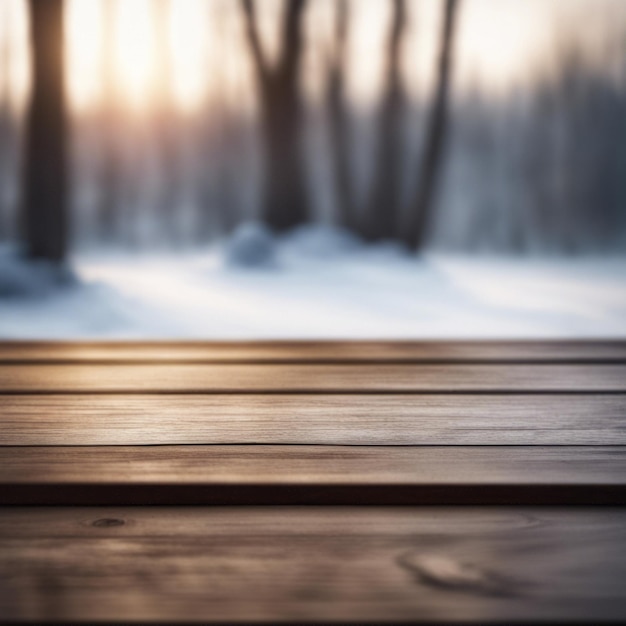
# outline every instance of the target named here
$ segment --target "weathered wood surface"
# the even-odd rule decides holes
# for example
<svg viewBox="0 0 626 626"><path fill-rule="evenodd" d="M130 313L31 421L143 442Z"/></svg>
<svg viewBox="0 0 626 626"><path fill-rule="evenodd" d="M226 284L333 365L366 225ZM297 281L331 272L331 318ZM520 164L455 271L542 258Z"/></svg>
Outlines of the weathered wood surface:
<svg viewBox="0 0 626 626"><path fill-rule="evenodd" d="M97 483L140 483L165 482L176 483L319 484L477 484L622 484L626 479L626 447L603 446L599 447L507 446L502 447L462 446L429 446L425 447L391 446L241 446L192 446L39 447L0 447L0 482L60 484L76 482Z"/></svg>
<svg viewBox="0 0 626 626"><path fill-rule="evenodd" d="M257 362L261 363L280 362L308 363L323 362L359 362L442 363L465 362L475 363L492 361L511 362L588 362L626 362L626 341L621 340L605 341L357 341L264 341L246 342L236 341L202 342L159 341L155 342L122 342L12 341L0 343L0 363L39 362L161 362Z"/></svg>
<svg viewBox="0 0 626 626"><path fill-rule="evenodd" d="M236 395L7 395L0 398L0 445L131 445L154 444L282 444L369 445L626 445L626 394L560 395L363 395Z"/></svg>
<svg viewBox="0 0 626 626"><path fill-rule="evenodd" d="M514 623L520 620L601 622L626 619L624 584L626 577L626 510L602 511L512 509L474 510L420 508L413 510L283 508L191 509L16 509L0 514L0 570L3 574L0 612L4 620L107 621L280 621L445 621Z"/></svg>
<svg viewBox="0 0 626 626"><path fill-rule="evenodd" d="M419 505L428 504L626 504L626 447L465 447L275 446L234 446L35 447L0 447L0 502L14 504L90 505L169 504L385 504Z"/></svg>
<svg viewBox="0 0 626 626"><path fill-rule="evenodd" d="M0 506L0 622L187 621L370 621L514 622L519 621L626 621L626 342L429 342L85 343L0 343L0 504L29 504L27 508ZM227 508L219 504L257 505Z"/></svg>
<svg viewBox="0 0 626 626"><path fill-rule="evenodd" d="M357 365L310 364L167 364L147 365L131 364L101 365L87 364L75 365L59 364L37 365L13 364L0 366L0 393L261 393L400 393L535 392L626 392L626 365L562 365L542 364L414 365L361 364Z"/></svg>

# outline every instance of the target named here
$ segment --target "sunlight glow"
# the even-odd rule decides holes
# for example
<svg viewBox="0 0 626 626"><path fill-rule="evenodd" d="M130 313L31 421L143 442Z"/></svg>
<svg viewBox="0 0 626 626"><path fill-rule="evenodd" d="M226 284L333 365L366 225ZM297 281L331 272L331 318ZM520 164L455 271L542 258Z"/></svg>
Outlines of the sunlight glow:
<svg viewBox="0 0 626 626"><path fill-rule="evenodd" d="M25 103L29 92L30 76L30 70L28 60L28 23L26 6L23 0L0 0L0 104L6 102L13 110L21 110Z"/></svg>
<svg viewBox="0 0 626 626"><path fill-rule="evenodd" d="M69 9L66 13L66 58L71 60L70 71L68 75L68 88L71 101L78 109L84 109L92 105L101 97L102 87L100 78L96 69L101 65L102 49L101 34L102 12L102 5L100 0L70 0Z"/></svg>
<svg viewBox="0 0 626 626"><path fill-rule="evenodd" d="M536 67L534 65L539 56L545 58L550 34L549 29L553 20L547 19L552 3L544 1L540 4L534 0L473 0L464 5L461 10L458 46L459 51L458 58L459 75L465 80L477 82L483 87L498 91L508 91L510 87L526 79Z"/></svg>
<svg viewBox="0 0 626 626"><path fill-rule="evenodd" d="M71 101L78 110L88 110L99 104L103 97L114 98L121 104L135 111L144 111L154 103L159 85L164 83L180 110L192 110L200 105L206 90L206 51L208 32L207 4L202 0L69 0L66 16L68 73L68 85ZM104 26L108 11L112 20L112 41L108 43ZM158 18L167 20L165 35L167 41L159 40ZM107 62L112 64L113 84L107 84L104 79Z"/></svg>
<svg viewBox="0 0 626 626"><path fill-rule="evenodd" d="M149 104L156 75L156 42L152 27L151 0L117 0L117 10L115 24L115 43L114 54L116 70L123 93L129 104L134 108L144 108Z"/></svg>
<svg viewBox="0 0 626 626"><path fill-rule="evenodd" d="M67 0L66 25L67 81L71 104L78 111L96 110L105 100L139 113L154 108L165 98L181 112L199 111L205 101L228 101L243 110L254 97L254 78L239 5L235 0ZM459 15L454 74L455 88L463 91L476 88L495 94L506 94L537 77L555 57L555 47L567 32L601 51L611 27L605 21L626 22L626 3L621 0L463 0ZM351 20L348 45L349 66L347 84L353 103L376 104L380 95L384 69L384 53L392 4L389 0L351 0ZM443 0L409 0L408 5L409 26L403 52L403 72L408 91L417 97L432 92ZM303 70L303 83L310 98L324 96L328 51L332 46L335 0L316 0L307 11L307 61ZM9 40L11 78L0 81L19 104L25 100L29 80L26 0L0 0L0 40ZM259 30L267 60L274 63L278 53L278 35L284 0L263 0L258 7ZM585 27L585 38L575 36L582 23Z"/></svg>
<svg viewBox="0 0 626 626"><path fill-rule="evenodd" d="M203 99L206 84L207 46L207 31L208 17L206 9L207 3L202 0L177 0L170 3L171 11L170 18L169 47L172 59L173 83L173 93L178 105L184 109L197 107Z"/></svg>

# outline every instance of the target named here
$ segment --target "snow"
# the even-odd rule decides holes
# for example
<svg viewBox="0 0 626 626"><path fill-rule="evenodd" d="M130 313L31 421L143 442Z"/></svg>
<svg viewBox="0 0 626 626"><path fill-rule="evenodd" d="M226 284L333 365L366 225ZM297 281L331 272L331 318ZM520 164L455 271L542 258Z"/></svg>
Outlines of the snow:
<svg viewBox="0 0 626 626"><path fill-rule="evenodd" d="M152 338L260 339L389 338L626 338L626 257L479 257L430 254L417 258L390 244L364 246L347 234L322 227L308 228L277 239L258 225L249 225L228 240L202 251L142 254L110 251L83 253L72 259L71 270L23 262L11 251L0 252L0 337L5 339Z"/></svg>
<svg viewBox="0 0 626 626"><path fill-rule="evenodd" d="M276 255L277 247L273 233L261 223L254 222L241 225L234 233L223 250L224 263L234 268L264 268L274 266L277 260Z"/></svg>
<svg viewBox="0 0 626 626"><path fill-rule="evenodd" d="M19 257L8 250L0 250L0 300L7 298L31 298L36 297L64 289L69 289L78 285L78 279L72 271L65 267L58 267L54 264L43 261L37 261L25 264Z"/></svg>

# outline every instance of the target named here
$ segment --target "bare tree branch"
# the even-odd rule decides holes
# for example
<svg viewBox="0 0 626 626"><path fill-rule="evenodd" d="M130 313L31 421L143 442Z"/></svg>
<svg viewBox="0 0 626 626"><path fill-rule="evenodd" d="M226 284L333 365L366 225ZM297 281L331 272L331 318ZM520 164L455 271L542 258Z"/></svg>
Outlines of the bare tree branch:
<svg viewBox="0 0 626 626"><path fill-rule="evenodd" d="M283 34L282 39L283 45L280 66L280 71L288 75L293 75L297 70L303 46L303 38L301 32L302 14L306 8L307 0L288 0L283 25Z"/></svg>
<svg viewBox="0 0 626 626"><path fill-rule="evenodd" d="M393 13L387 48L386 71L386 83L378 121L376 154L372 188L370 196L364 231L365 238L372 240L393 238L397 236L401 193L401 178L404 142L403 117L406 101L400 69L402 43L407 29L405 0L393 0Z"/></svg>
<svg viewBox="0 0 626 626"><path fill-rule="evenodd" d="M304 118L299 82L299 69L303 51L302 30L302 19L307 0L287 0L280 36L281 51L279 60L274 66L270 66L263 55L257 29L254 0L239 0L247 29L248 45L256 70L259 90L260 128L264 153L264 167L265 171L262 207L262 213L265 221L275 232L284 231L307 221L309 217L309 203L303 128Z"/></svg>
<svg viewBox="0 0 626 626"><path fill-rule="evenodd" d="M416 251L423 246L426 234L426 229L430 221L434 196L439 177L448 124L449 91L452 69L455 22L459 0L445 0L438 63L437 84L428 118L427 131L416 198L411 210L410 222L405 232L405 239L408 246Z"/></svg>
<svg viewBox="0 0 626 626"><path fill-rule="evenodd" d="M337 0L335 18L335 37L333 54L329 64L327 102L330 126L331 158L333 165L333 169L337 207L340 221L343 226L351 230L356 230L357 224L356 205L351 177L350 158L350 123L345 98L345 80L349 11L348 0Z"/></svg>
<svg viewBox="0 0 626 626"><path fill-rule="evenodd" d="M254 0L240 0L240 4L245 18L247 40L250 47L258 75L264 83L269 78L269 69L266 62L262 47L257 25L256 12L256 8Z"/></svg>

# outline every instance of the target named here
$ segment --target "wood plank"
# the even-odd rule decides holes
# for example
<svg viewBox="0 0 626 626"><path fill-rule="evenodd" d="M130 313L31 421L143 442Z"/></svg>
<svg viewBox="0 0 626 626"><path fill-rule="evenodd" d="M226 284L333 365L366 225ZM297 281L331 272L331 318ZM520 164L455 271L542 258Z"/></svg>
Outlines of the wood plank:
<svg viewBox="0 0 626 626"><path fill-rule="evenodd" d="M394 622L403 621L509 623L522 620L599 623L626 619L626 510L495 509L395 509L237 508L136 508L21 509L0 511L0 614L4 621L58 622L129 621L288 621L301 623L309 621Z"/></svg>
<svg viewBox="0 0 626 626"><path fill-rule="evenodd" d="M137 395L8 395L0 398L0 445L265 444L388 445L626 445L626 395L538 395L508 396L486 395L426 395L172 395L147 396Z"/></svg>
<svg viewBox="0 0 626 626"><path fill-rule="evenodd" d="M234 446L78 447L0 447L0 502L7 504L85 505L174 504L436 504L560 504L626 504L626 447L432 447Z"/></svg>
<svg viewBox="0 0 626 626"><path fill-rule="evenodd" d="M188 393L302 393L313 392L336 393L515 392L626 392L626 365L353 365L248 365L230 364L90 365L20 365L0 365L0 392L5 393Z"/></svg>
<svg viewBox="0 0 626 626"><path fill-rule="evenodd" d="M0 447L0 483L28 484L101 483L243 484L293 484L308 483L357 485L362 484L470 484L482 483L505 484L626 484L626 446L453 446L286 446L272 445L250 446L241 445L191 446L26 447Z"/></svg>
<svg viewBox="0 0 626 626"><path fill-rule="evenodd" d="M498 361L505 362L626 362L626 340L607 341L351 341L205 341L185 342L175 341L130 342L5 341L0 343L0 363L36 362L202 362L400 362L429 363Z"/></svg>

